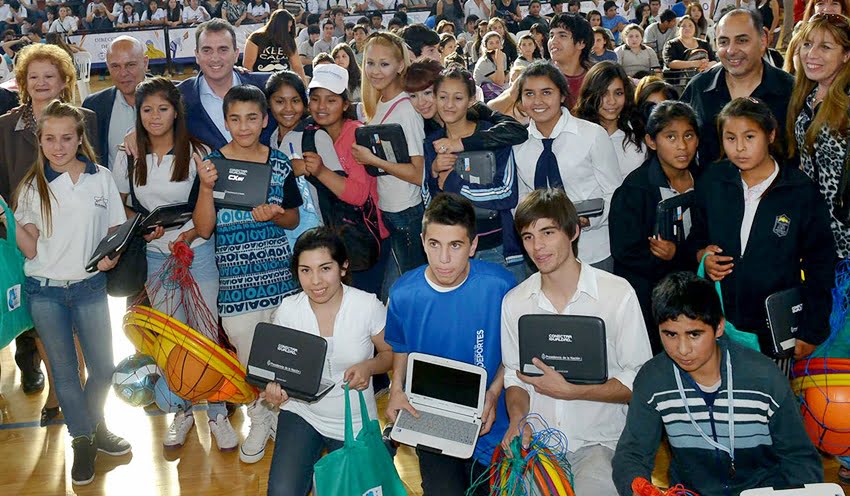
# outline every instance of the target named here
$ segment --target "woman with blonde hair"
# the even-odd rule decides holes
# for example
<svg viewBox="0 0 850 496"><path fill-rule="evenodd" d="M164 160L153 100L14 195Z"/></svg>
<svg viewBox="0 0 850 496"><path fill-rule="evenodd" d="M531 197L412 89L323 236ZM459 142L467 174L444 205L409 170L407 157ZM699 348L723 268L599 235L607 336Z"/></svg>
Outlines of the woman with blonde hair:
<svg viewBox="0 0 850 496"><path fill-rule="evenodd" d="M17 244L25 258L24 271L27 276L24 285L28 309L39 332L55 380L56 392L64 414L74 453L71 475L73 485L88 485L95 476L95 459L98 451L113 456L129 453L131 448L127 441L111 433L104 424L104 405L114 369L111 329L104 272L113 269L119 258L99 260L96 273L87 273L86 264L101 240L126 220L120 194L108 169L95 163L96 158L86 136L84 113L71 105L54 100L42 108L35 132L39 148L33 162L16 189L13 200L15 218L6 221L16 223ZM75 334L86 360L88 372L85 383L81 384L75 347Z"/></svg>
<svg viewBox="0 0 850 496"><path fill-rule="evenodd" d="M382 260L392 262L387 264L382 288L387 291L398 275L426 263L420 236L422 218L424 214L421 193L421 187L424 176L424 122L422 117L414 108L408 94L403 88L404 77L411 62L410 50L399 36L386 32L375 32L369 36L364 46L363 80L361 86L362 108L367 125L390 124L400 124L403 129L410 159L409 163L393 163L378 157L368 148L355 144L352 149L355 160L365 166L370 173L377 176L379 205L385 225L389 232L389 246L382 247ZM379 262L377 271L381 271Z"/></svg>
<svg viewBox="0 0 850 496"><path fill-rule="evenodd" d="M49 103L57 99L65 103L73 103L76 93L76 70L70 55L60 47L48 44L32 44L20 50L16 58L16 80L22 105L11 110L0 118L0 161L6 173L0 175L0 196L10 198L38 155L37 124ZM17 341L16 359L22 371L22 380L25 393L34 393L43 389L43 378L35 388L33 377L41 378L38 355L34 352L38 346L41 359L46 358L35 330L24 333ZM41 413L41 422L43 426L60 414L49 365L47 369L50 386L49 394ZM85 122L87 140L92 143L99 143L96 115L88 109L80 109Z"/></svg>
<svg viewBox="0 0 850 496"><path fill-rule="evenodd" d="M839 206L847 200L839 197L838 186L846 172L846 152L850 144L848 110L850 103L850 19L841 15L827 14L813 16L799 33L799 54L801 70L797 71L788 110L787 129L792 156L795 149L799 152L801 167L815 182L826 199L833 215L831 224L839 258L850 256L850 216Z"/></svg>

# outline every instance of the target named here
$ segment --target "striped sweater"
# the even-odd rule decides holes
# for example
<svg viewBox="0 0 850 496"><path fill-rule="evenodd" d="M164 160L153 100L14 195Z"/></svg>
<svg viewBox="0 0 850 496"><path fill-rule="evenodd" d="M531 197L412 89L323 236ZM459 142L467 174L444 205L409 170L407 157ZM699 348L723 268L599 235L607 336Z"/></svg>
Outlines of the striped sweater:
<svg viewBox="0 0 850 496"><path fill-rule="evenodd" d="M626 426L620 438L613 462L614 481L621 496L632 496L631 483L635 477L650 478L656 453L664 431L667 435L672 452L669 474L671 485L679 483L703 496L737 495L745 489L768 486L782 486L823 481L823 470L819 455L806 434L801 420L799 404L791 391L787 380L772 361L760 354L736 345L723 336L718 341L722 355L720 388L712 395L700 390L687 373L681 370L682 386L690 413L686 410L674 372L675 363L664 352L656 356L642 367L635 380ZM727 356L731 358L734 437L734 466L728 453L711 445L700 433L694 424L716 443L728 448L730 444Z"/></svg>

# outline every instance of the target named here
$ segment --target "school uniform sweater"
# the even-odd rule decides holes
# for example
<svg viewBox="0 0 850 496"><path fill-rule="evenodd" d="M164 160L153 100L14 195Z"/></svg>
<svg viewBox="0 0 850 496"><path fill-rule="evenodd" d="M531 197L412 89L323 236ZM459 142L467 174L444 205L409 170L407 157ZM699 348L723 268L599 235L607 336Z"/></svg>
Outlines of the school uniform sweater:
<svg viewBox="0 0 850 496"><path fill-rule="evenodd" d="M650 334L650 341L656 346L660 346L657 336L657 328L651 314L651 290L663 277L672 272L680 270L695 270L696 265L683 248L678 246L674 258L669 261L662 260L650 252L648 238L654 234L656 221L656 210L658 203L662 201L660 188L670 188L669 182L657 158L653 156L628 175L621 186L617 188L612 198L609 216L609 231L612 255L614 259L614 273L626 279L635 290Z"/></svg>
<svg viewBox="0 0 850 496"><path fill-rule="evenodd" d="M762 350L768 349L770 341L766 323L765 298L771 294L798 286L802 286L803 312L798 337L811 344L821 344L830 333L831 290L834 284L835 249L830 224L830 215L825 202L812 181L800 169L781 165L777 177L764 193L757 208L745 250L741 250L741 228L744 211L743 186L739 169L726 159L712 164L698 180L695 189L695 203L692 209L692 226L687 242L689 255L695 261L697 251L713 244L723 248L723 255L733 257L734 269L721 283L726 316L738 329L758 334ZM805 281L801 281L801 269L805 274Z"/></svg>
<svg viewBox="0 0 850 496"><path fill-rule="evenodd" d="M682 385L681 391L677 384L674 361L665 353L657 355L642 367L635 380L625 428L620 438L612 464L614 481L620 496L632 496L631 483L636 476L650 479L662 432L666 432L672 452L669 474L671 485L680 483L699 494L717 496L738 495L741 491L755 487L800 485L823 481L823 469L820 457L806 434L800 415L800 408L785 377L772 361L756 352L731 342L725 335L719 339L721 384L715 393L704 393L687 373L679 369ZM730 455L708 443L694 426L692 419L708 437L726 448L730 447L729 404L734 407L734 475ZM731 403L726 351L730 359L732 376ZM686 412L684 396L691 414Z"/></svg>

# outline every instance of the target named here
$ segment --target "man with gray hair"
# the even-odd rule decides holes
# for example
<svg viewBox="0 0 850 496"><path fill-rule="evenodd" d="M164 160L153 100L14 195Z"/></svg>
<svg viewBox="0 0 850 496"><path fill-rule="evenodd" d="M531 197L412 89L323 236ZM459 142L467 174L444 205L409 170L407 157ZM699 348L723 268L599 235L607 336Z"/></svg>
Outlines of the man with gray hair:
<svg viewBox="0 0 850 496"><path fill-rule="evenodd" d="M148 60L141 42L133 37L122 35L112 41L106 53L107 68L114 85L89 96L83 101L83 107L92 110L98 115L99 141L93 144L102 163L111 169L117 153L118 145L122 143L128 130L135 127L136 114L135 107L135 90L138 84L145 79L148 66Z"/></svg>

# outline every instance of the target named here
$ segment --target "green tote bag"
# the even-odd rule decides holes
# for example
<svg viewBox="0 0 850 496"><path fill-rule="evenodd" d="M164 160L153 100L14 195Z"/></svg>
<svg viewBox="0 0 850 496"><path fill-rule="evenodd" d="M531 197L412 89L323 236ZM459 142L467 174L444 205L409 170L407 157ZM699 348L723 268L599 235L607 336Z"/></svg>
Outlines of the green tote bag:
<svg viewBox="0 0 850 496"><path fill-rule="evenodd" d="M731 340L741 345L759 352L761 352L757 334L738 330L727 318L725 322L724 332ZM705 260L710 253L706 253L702 258L698 268L697 276L708 279L705 270ZM723 303L723 299L720 281L714 281L715 288L720 300L721 308L725 315L725 309Z"/></svg>
<svg viewBox="0 0 850 496"><path fill-rule="evenodd" d="M314 483L316 496L406 496L407 493L383 442L378 421L370 419L363 393L358 390L362 423L361 430L355 439L353 432L353 425L348 385L345 385L345 438L343 447L325 456L314 465Z"/></svg>
<svg viewBox="0 0 850 496"><path fill-rule="evenodd" d="M0 295L3 299L0 305L0 349L5 347L20 334L34 326L26 304L23 288L25 277L23 268L24 258L16 244L16 227L12 210L0 199L0 205L5 213L7 229L7 235L6 239L0 238Z"/></svg>

